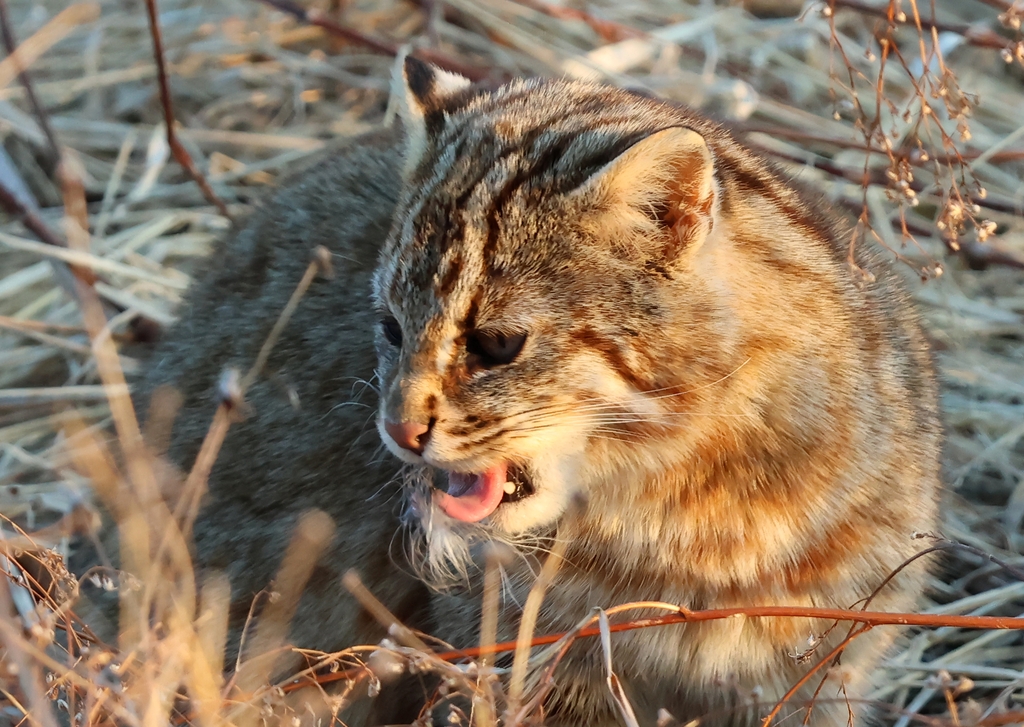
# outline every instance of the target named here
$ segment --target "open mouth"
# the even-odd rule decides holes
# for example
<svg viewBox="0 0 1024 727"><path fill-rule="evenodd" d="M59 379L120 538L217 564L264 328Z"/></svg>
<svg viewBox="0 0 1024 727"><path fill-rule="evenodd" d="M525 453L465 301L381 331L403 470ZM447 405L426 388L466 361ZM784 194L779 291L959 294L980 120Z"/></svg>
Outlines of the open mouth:
<svg viewBox="0 0 1024 727"><path fill-rule="evenodd" d="M455 519L467 522L477 522L491 515L500 504L517 502L534 493L534 489L525 471L517 466L506 463L500 463L487 470L479 473L466 473L448 472L447 491L438 493L438 503L444 512Z"/></svg>

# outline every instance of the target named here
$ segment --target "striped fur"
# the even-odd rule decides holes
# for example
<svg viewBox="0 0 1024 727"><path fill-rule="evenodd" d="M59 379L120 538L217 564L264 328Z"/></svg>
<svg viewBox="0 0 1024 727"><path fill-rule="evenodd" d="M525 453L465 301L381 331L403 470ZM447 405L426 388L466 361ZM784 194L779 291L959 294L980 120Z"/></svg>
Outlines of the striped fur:
<svg viewBox="0 0 1024 727"><path fill-rule="evenodd" d="M401 82L404 130L371 134L294 178L221 245L135 389L140 409L159 385L174 385L183 397L167 456L187 472L204 438L221 372L250 366L318 244L335 253L335 277L314 282L247 395L250 415L231 428L210 478L209 496L194 529L197 567L225 571L232 583L230 662L256 595L272 579L296 518L306 508L319 507L338 522L338 536L318 563L293 623L291 638L299 646L333 651L384 635L341 588L341 573L358 567L370 589L406 622L458 646L477 643L480 614L478 551L489 540L513 543L520 558L506 564L501 638L511 638L543 550L553 537L567 541L567 558L539 616L538 633L570 629L594 607L656 599L695 608L783 604L851 607L918 548L911 535L935 526L939 443L935 384L925 340L896 276L867 249L856 250L857 274L848 263L848 230L832 211L707 121L676 106L613 88L565 81L517 81L490 93L411 61ZM798 620L734 619L613 635L613 662L642 725L654 725L658 708L715 727L750 724L806 672L797 655L819 636L815 656L826 655L847 629ZM546 709L546 724L590 727L618 724L596 643L589 639L565 655ZM535 494L501 505L478 525L455 520L438 508L440 471L477 472L507 462L528 473ZM821 691L811 725L846 725L846 694L856 716L894 632L878 627L852 645ZM509 365L474 365L466 347L481 331L527 337ZM870 604L876 609L911 609L922 595L924 571L904 570ZM427 593L397 556L399 491L404 492L416 569L436 585L472 585ZM433 426L421 456L399 446L384 426L387 421ZM377 717L385 724L413 720L420 706L387 696ZM806 702L818 682L813 679L793 704ZM564 516L574 501L583 502L576 517Z"/></svg>
<svg viewBox="0 0 1024 727"><path fill-rule="evenodd" d="M688 111L620 90L579 82L519 80L489 94L428 77L429 69L409 61L404 119L409 140L402 194L373 282L375 302L382 315L394 316L404 333L401 349L378 337L381 438L398 457L414 465L464 472L480 472L501 460L527 470L537 491L519 502L502 504L482 525L454 522L421 486L412 513L422 523L426 572L467 573L474 542L544 535L570 539L568 561L541 618L542 630L568 629L593 606L654 599L700 608L756 604L854 605L917 549L911 536L935 527L939 440L934 379L926 343L895 277L870 251L857 250L858 274L848 264L848 232L837 216L712 124ZM742 696L757 693L769 707L806 669L794 656L828 625L796 621L742 620L636 633L615 642L616 665L647 724L660 706L685 719L715 712L706 724L746 724L759 710L742 707ZM893 635L878 629L856 643L833 670L810 723L846 724L848 696L855 712ZM571 654L551 710L557 724L605 724L615 720L592 646ZM475 371L467 366L466 337L478 330L528 334L523 351L510 365ZM440 636L457 643L473 642L479 620L475 598L437 596ZM872 607L911 609L921 596L923 572L910 568L879 593ZM398 446L382 427L385 419L433 424L422 457ZM528 566L511 568L506 603L510 623L531 582ZM570 526L561 517L575 497L587 503ZM823 655L846 632L832 629L816 652Z"/></svg>

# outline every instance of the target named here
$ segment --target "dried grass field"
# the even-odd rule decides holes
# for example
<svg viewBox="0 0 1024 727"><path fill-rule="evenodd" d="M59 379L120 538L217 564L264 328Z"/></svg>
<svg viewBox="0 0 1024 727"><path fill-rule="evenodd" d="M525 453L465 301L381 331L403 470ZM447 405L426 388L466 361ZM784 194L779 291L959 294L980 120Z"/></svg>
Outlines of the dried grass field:
<svg viewBox="0 0 1024 727"><path fill-rule="evenodd" d="M75 614L77 586L59 559L95 525L94 498L119 477L142 487L148 459L134 451L136 433L123 382L139 365L135 351L173 319L193 274L220 235L280 178L347 139L390 119L389 82L395 55L410 52L488 84L516 75L570 75L636 87L704 110L731 125L737 135L824 192L859 223L851 244L884 245L911 283L932 337L942 378L948 488L942 533L921 542L941 550L930 589L929 624L955 616L1024 616L1024 80L1021 0L865 0L795 1L565 0L310 0L304 10L284 0L160 0L158 15L179 150L169 144L146 4L141 0L104 0L67 5L61 0L0 0L4 23L21 49L0 62L0 455L0 588L0 724L240 725L305 723L311 674L343 686L319 702L319 718L375 688L376 673L361 666L368 660L405 660L479 687L486 664L455 665L406 633L387 654L370 645L335 655L310 655L306 680L271 683L268 675L288 617L286 606L273 613L282 633L263 632L265 657L254 656L245 680L222 681L223 582L193 577L183 534L164 535L175 519L169 512L147 514L143 526L167 539L167 559L141 563L126 603L164 615L151 631L123 635L119 646L97 642ZM1024 634L1018 629L968 629L957 625L911 629L875 692L886 724L946 727L1024 724ZM481 707L476 724L531 724L529 711L498 717ZM121 452L109 457L99 435L115 429ZM205 192L180 163L187 157L210 186ZM558 642L533 661L555 660ZM362 600L386 620L369 593ZM26 69L34 94L20 79Z"/></svg>

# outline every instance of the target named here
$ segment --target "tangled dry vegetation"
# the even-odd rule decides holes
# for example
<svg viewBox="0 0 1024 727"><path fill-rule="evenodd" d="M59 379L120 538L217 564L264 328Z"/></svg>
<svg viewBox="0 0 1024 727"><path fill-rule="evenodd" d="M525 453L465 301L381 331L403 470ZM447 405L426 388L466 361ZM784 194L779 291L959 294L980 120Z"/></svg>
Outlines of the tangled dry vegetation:
<svg viewBox="0 0 1024 727"><path fill-rule="evenodd" d="M142 446L120 371L133 371L146 336L171 323L190 276L218 235L278 178L387 117L391 56L406 50L487 83L534 74L603 78L705 109L729 122L741 137L825 192L859 222L850 244L882 244L902 261L930 327L943 377L949 490L945 511L943 551L922 623L940 623L950 615L1018 617L1024 613L1024 130L1024 5L1006 0L829 0L751 0L738 4L652 0L550 4L545 0L312 1L304 10L286 0L161 0L159 16L181 151L169 145L145 5L138 0L63 5L59 0L7 0L2 6L22 50L0 62L0 200L8 213L0 228L0 571L0 723L144 725L293 723L335 715L339 707L379 688L378 678L404 664L444 674L449 686L475 695L474 724L531 724L563 640L537 651L531 662L540 678L525 683L521 657L506 688L494 680L487 646L469 661L395 625L388 648L358 647L339 655L307 654L308 672L271 682L298 588L329 531L314 515L300 525L243 667L222 680L226 585L214 576L198 580L188 560L187 526L205 482L203 461L186 481L188 507L142 506L156 492L151 457ZM911 631L874 694L889 725L1024 725L1024 640L1020 631L945 627ZM78 585L60 559L95 525L95 497L121 510L128 576L101 570L87 576L101 586L120 589L125 629L117 645L101 643L75 613ZM589 628L598 635L623 626L612 607ZM184 150L211 185L204 192L183 169ZM231 421L222 408L211 431L209 457ZM26 66L45 114L40 117L18 75ZM353 582L366 607L385 622L389 615ZM112 428L119 434L114 452L97 435Z"/></svg>

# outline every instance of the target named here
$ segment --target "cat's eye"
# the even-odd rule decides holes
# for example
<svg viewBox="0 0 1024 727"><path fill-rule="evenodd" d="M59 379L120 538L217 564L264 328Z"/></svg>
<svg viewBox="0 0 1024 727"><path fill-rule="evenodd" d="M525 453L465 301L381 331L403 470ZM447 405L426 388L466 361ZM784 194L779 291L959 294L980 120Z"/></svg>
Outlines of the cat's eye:
<svg viewBox="0 0 1024 727"><path fill-rule="evenodd" d="M490 368L511 363L521 352L526 339L526 333L514 334L506 334L484 331L473 331L466 336L467 361L468 365L484 368Z"/></svg>
<svg viewBox="0 0 1024 727"><path fill-rule="evenodd" d="M393 317L389 316L381 321L381 325L384 335L388 342L397 347L400 347L402 343L402 330L397 320Z"/></svg>

